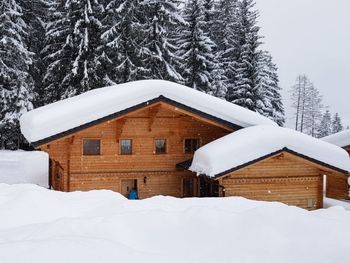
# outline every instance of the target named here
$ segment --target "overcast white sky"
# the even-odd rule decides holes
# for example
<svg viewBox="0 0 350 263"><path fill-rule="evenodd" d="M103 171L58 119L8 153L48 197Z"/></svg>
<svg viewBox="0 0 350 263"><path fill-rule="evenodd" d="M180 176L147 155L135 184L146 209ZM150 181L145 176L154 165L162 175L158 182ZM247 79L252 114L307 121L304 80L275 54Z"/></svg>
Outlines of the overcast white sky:
<svg viewBox="0 0 350 263"><path fill-rule="evenodd" d="M291 111L288 91L293 84L298 74L302 73L308 76L323 95L324 104L329 105L332 113L338 112L343 117L343 121L346 125L350 125L350 6L350 0L257 0L256 8L260 11L259 24L262 28L261 32L265 37L263 47L271 52L275 62L279 68L280 83L283 90L282 94L287 112L287 126L293 126L293 117Z"/></svg>

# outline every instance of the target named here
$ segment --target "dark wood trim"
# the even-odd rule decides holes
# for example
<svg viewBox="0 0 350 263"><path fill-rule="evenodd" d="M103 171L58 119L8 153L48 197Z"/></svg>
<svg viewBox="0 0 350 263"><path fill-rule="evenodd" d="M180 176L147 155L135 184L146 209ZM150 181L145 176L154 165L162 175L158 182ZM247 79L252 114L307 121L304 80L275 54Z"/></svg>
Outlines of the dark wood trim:
<svg viewBox="0 0 350 263"><path fill-rule="evenodd" d="M177 107L181 109L200 116L207 119L211 120L217 123L225 126L231 129L235 129L235 130L243 128L243 127L237 124L221 119L217 117L201 111L178 102L170 99L162 95L160 96L131 107L98 119L79 126L57 134L51 136L31 143L34 148L39 146L72 134L87 128L94 126L103 122L111 120L122 116L134 111L142 108L148 106L161 102L163 102L175 107Z"/></svg>

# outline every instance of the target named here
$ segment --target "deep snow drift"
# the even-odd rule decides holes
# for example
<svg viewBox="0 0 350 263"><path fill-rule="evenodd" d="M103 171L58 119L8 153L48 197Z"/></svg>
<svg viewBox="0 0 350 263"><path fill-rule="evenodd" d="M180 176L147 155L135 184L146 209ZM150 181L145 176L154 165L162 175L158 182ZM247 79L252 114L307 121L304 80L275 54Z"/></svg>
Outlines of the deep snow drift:
<svg viewBox="0 0 350 263"><path fill-rule="evenodd" d="M241 198L178 199L169 197L156 197L140 201L130 201L118 194L108 191L100 191L67 193L55 192L31 185L15 185L11 186L0 184L0 263L10 263L79 262L86 263L120 262L171 263L219 262L272 263L307 263L311 262L324 263L350 263L350 245L348 241L350 234L350 212L338 207L311 212L295 207L289 207L283 204L252 201Z"/></svg>
<svg viewBox="0 0 350 263"><path fill-rule="evenodd" d="M27 183L36 184L40 185L44 187L48 187L48 180L49 158L48 154L46 152L36 151L21 151L23 150L14 151L0 150L0 183L14 184L23 183Z"/></svg>
<svg viewBox="0 0 350 263"><path fill-rule="evenodd" d="M350 161L348 153L342 148L291 129L274 126L260 125L239 130L207 144L197 150L194 155L190 170L194 172L205 174L209 176L214 176L231 169L255 160L286 148L297 153L342 170L350 171ZM232 156L232 158L227 158L227 156Z"/></svg>

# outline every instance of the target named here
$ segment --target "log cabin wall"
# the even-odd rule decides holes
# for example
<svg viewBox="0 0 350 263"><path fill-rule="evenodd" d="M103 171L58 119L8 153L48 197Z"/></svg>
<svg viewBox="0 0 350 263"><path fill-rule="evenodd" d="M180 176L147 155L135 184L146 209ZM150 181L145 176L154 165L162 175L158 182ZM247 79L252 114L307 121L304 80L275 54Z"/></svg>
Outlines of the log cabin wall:
<svg viewBox="0 0 350 263"><path fill-rule="evenodd" d="M276 201L282 202L289 205L293 205L310 210L315 209L322 208L323 204L323 171L298 157L285 153L283 153L277 156L260 161L254 164L223 176L219 179L219 183L225 187L225 196L242 196L253 200Z"/></svg>
<svg viewBox="0 0 350 263"><path fill-rule="evenodd" d="M234 130L201 120L180 112L174 107L162 103L128 114L122 118L104 122L71 135L71 136L54 141L46 145L41 145L41 149L48 152L51 158L60 163L64 170L65 176L63 182L65 191L100 189L108 189L121 192L121 181L125 179L137 179L137 185L140 198L144 198L159 194L182 197L182 178L187 177L194 177L195 175L186 171L178 171L175 164L192 158L193 154L184 152L184 139L189 138L199 138L202 146L231 132ZM101 139L101 154L94 156L83 156L83 139ZM120 155L119 139L132 139L132 155ZM167 154L155 154L154 139L166 139L167 145Z"/></svg>
<svg viewBox="0 0 350 263"><path fill-rule="evenodd" d="M349 196L349 191L348 182L347 178L335 177L327 177L326 184L326 196L331 198L338 199L350 199ZM347 146L343 148L350 154L350 146Z"/></svg>

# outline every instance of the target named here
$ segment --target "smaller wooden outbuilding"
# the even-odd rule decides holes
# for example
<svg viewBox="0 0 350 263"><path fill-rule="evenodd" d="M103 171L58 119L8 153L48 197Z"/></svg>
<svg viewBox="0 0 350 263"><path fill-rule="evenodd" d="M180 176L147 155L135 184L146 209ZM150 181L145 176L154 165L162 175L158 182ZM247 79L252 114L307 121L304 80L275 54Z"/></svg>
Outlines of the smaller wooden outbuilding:
<svg viewBox="0 0 350 263"><path fill-rule="evenodd" d="M204 174L219 182L219 186L223 187L225 196L241 196L252 199L271 201L278 201L308 209L323 208L323 181L325 175L328 180L347 180L348 176L349 164L347 153L341 148L289 129L270 126L256 126L240 130L208 144L196 151L192 164L189 169L200 174ZM328 192L332 197L332 191L328 190Z"/></svg>
<svg viewBox="0 0 350 263"><path fill-rule="evenodd" d="M327 196L338 199L350 199L349 194L349 190L350 188L348 180L346 180L338 178L328 178L327 183L328 186L326 194ZM350 130L345 130L322 138L321 140L331 143L346 150L349 154L350 156Z"/></svg>

